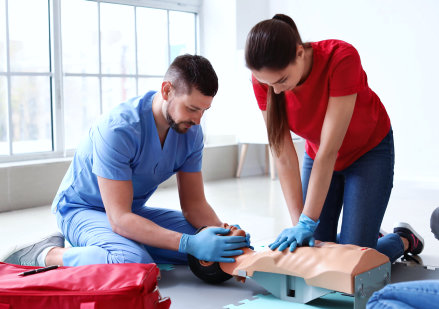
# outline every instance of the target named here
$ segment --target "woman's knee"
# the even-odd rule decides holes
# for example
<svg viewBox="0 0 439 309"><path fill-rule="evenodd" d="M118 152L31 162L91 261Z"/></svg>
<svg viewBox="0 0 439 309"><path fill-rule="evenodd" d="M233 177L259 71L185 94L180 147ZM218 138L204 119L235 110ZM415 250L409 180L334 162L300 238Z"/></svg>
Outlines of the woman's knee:
<svg viewBox="0 0 439 309"><path fill-rule="evenodd" d="M439 240L439 207L438 206L433 212L430 219L430 224L431 230L435 237L435 238Z"/></svg>

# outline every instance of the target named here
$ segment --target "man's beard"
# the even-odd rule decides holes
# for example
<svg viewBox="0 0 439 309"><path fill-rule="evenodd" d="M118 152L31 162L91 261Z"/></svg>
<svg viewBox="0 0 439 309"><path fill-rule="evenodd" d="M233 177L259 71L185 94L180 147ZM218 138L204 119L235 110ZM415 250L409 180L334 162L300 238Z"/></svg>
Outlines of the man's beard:
<svg viewBox="0 0 439 309"><path fill-rule="evenodd" d="M178 133L182 134L186 133L189 129L188 127L183 127L184 124L195 125L195 123L191 121L182 122L176 123L174 119L172 117L169 112L169 108L172 102L173 101L169 101L166 110L166 119L169 125L172 129Z"/></svg>

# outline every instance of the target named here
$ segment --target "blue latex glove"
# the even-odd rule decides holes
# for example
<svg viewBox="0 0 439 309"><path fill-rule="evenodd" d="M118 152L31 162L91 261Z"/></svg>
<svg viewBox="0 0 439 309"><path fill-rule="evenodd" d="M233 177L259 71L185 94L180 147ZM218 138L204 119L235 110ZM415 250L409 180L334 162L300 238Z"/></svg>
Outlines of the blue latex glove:
<svg viewBox="0 0 439 309"><path fill-rule="evenodd" d="M315 240L313 235L319 223L319 220L316 222L311 219L302 213L300 217L297 225L291 228L284 229L280 235L277 238L275 242L269 245L271 250L275 250L277 247L280 252L289 247L290 252L292 252L299 246L307 245L311 247L314 246Z"/></svg>
<svg viewBox="0 0 439 309"><path fill-rule="evenodd" d="M226 234L230 232L230 229L228 229L217 227L211 227L205 229L194 235L182 234L179 246L179 252L190 254L200 260L216 262L235 262L235 259L230 257L243 254L243 250L237 250L240 248L247 247L246 237L242 236L222 236L216 234Z"/></svg>
<svg viewBox="0 0 439 309"><path fill-rule="evenodd" d="M251 235L250 234L246 232L246 238L247 246L245 247L248 247L253 250L254 250L254 247L250 245L250 239ZM231 225L237 228L237 229L241 229L239 225L237 224L235 224Z"/></svg>

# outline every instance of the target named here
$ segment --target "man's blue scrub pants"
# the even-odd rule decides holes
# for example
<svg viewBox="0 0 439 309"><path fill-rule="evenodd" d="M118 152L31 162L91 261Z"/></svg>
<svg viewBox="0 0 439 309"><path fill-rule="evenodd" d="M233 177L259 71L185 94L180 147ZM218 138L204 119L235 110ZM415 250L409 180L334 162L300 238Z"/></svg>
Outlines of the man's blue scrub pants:
<svg viewBox="0 0 439 309"><path fill-rule="evenodd" d="M69 207L66 204L62 209L62 216L58 210L56 214L58 225L62 232L72 247L65 251L63 258L63 265L68 266L76 266L92 264L131 263L158 263L187 264L187 258L185 254L175 251L151 247L126 238L114 232L111 227L110 223L104 210L85 208L87 207ZM135 210L133 212L167 229L173 230L182 233L191 234L195 234L196 230L184 217L180 211L160 208L152 208L145 206Z"/></svg>

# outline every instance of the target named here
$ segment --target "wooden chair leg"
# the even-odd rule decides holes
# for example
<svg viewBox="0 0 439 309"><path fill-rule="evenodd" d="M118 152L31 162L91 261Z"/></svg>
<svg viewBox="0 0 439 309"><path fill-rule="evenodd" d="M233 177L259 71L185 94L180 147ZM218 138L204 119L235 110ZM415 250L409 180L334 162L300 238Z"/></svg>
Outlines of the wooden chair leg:
<svg viewBox="0 0 439 309"><path fill-rule="evenodd" d="M242 144L241 150L240 157L236 174L236 178L240 178L243 166L245 159L246 154L248 149L248 144L246 143L244 144Z"/></svg>
<svg viewBox="0 0 439 309"><path fill-rule="evenodd" d="M276 179L276 170L273 156L271 150L269 146L267 146L269 150L268 153L269 153L269 157L270 173L271 179L274 180Z"/></svg>
<svg viewBox="0 0 439 309"><path fill-rule="evenodd" d="M270 160L269 158L270 154L270 150L269 145L265 145L265 166L264 171L265 175L268 175L269 173L270 167L269 169L270 164Z"/></svg>

